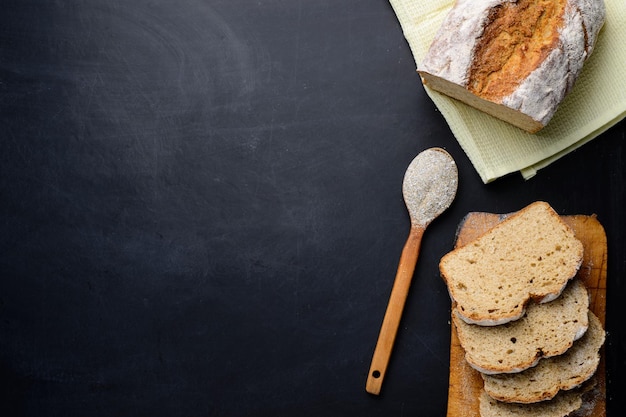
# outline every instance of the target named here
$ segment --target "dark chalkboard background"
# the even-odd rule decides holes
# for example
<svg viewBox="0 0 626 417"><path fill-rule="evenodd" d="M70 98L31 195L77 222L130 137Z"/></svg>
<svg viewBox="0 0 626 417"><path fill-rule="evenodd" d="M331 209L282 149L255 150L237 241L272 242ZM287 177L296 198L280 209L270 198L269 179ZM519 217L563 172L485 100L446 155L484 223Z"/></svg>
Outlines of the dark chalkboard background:
<svg viewBox="0 0 626 417"><path fill-rule="evenodd" d="M437 271L438 259L452 247L456 227L467 211L512 212L535 200L548 200L560 214L596 214L607 230L609 245L607 344L609 415L616 416L626 405L617 388L625 382L626 343L619 308L626 300L624 249L625 127L624 122L524 182L517 173L484 186L421 86L413 58L388 1L166 0L8 0L3 2L0 22L0 416L377 416L404 415L441 416L446 413L450 300ZM379 398L365 393L365 378L409 223L400 190L404 171L415 154L432 145L446 148L459 164L460 186L454 205L428 228L388 373Z"/></svg>

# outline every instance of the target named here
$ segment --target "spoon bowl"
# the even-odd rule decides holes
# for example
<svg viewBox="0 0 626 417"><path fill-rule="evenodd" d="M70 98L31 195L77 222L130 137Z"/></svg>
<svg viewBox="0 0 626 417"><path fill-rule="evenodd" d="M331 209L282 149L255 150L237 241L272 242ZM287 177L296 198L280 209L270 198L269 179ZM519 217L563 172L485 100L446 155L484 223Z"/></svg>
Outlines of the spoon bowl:
<svg viewBox="0 0 626 417"><path fill-rule="evenodd" d="M451 204L455 197L458 186L458 170L456 164L450 155L444 150L440 148L431 148L422 152L415 157L406 170L403 182L403 197L408 210L412 225L425 227L446 210Z"/></svg>

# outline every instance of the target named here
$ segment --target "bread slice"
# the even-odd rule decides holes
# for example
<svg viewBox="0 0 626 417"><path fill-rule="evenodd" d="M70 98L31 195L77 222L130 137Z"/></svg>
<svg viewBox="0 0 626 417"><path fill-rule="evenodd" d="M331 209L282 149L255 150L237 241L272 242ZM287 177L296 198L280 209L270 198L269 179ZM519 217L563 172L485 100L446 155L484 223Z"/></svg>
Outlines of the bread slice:
<svg viewBox="0 0 626 417"><path fill-rule="evenodd" d="M564 391L551 400L532 404L520 404L500 402L492 398L483 391L479 400L480 417L564 417L569 415L583 406L583 394L577 390L575 391Z"/></svg>
<svg viewBox="0 0 626 417"><path fill-rule="evenodd" d="M532 299L542 302L548 302L558 297L570 279L575 276L583 260L583 245L547 202L538 201L531 204L508 217L485 234L466 245L453 250L442 257L439 266L441 276L444 280L460 317L469 323L484 325L497 325L519 319L524 313L525 305Z"/></svg>
<svg viewBox="0 0 626 417"><path fill-rule="evenodd" d="M589 310L589 327L584 336L562 355L540 360L536 366L519 373L502 374L492 375L481 374L484 381L484 389L490 397L500 401L522 403L532 403L552 399L560 390L571 390L591 378L597 370L600 360L600 349L605 340L605 333L599 319Z"/></svg>
<svg viewBox="0 0 626 417"><path fill-rule="evenodd" d="M541 358L561 355L571 347L573 342L584 335L588 327L589 296L586 288L579 279L574 279L566 288L560 297L550 303L530 303L524 317L516 321L497 326L481 326L467 323L460 318L457 309L453 309L452 317L460 343L465 351L465 359L472 367L485 374L520 372L536 365Z"/></svg>
<svg viewBox="0 0 626 417"><path fill-rule="evenodd" d="M570 92L582 70L583 64L592 53L606 14L604 0L489 0L483 1L457 0L443 22L422 62L418 66L418 71L425 85L534 134L547 125L565 96Z"/></svg>

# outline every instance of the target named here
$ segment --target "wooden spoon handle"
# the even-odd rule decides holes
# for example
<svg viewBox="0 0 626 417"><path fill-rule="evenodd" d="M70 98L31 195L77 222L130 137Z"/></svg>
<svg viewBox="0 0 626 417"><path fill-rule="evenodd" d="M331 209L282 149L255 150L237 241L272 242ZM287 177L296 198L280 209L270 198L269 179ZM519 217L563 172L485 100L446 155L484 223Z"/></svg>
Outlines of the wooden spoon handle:
<svg viewBox="0 0 626 417"><path fill-rule="evenodd" d="M397 272L373 356L366 384L366 391L372 394L379 395L387 368L397 332L416 264L425 227L412 226L401 255Z"/></svg>

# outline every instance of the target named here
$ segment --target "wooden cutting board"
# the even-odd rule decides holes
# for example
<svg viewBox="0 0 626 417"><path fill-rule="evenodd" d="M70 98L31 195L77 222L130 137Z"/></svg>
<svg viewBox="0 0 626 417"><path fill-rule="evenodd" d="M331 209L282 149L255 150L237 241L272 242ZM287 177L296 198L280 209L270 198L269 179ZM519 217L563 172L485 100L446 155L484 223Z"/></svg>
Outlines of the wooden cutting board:
<svg viewBox="0 0 626 417"><path fill-rule="evenodd" d="M576 215L561 217L573 229L577 237L584 244L584 259L577 276L586 284L590 294L590 308L600 320L605 329L606 298L607 244L606 235L603 227L595 216ZM468 365L464 358L464 351L461 346L453 324L451 328L450 368L447 417L479 417L479 398L482 391L483 381L479 373ZM503 215L476 212L468 214L459 226L455 247L461 246L480 236L504 219ZM606 417L606 378L604 352L604 347L600 351L601 359L595 378L597 383L595 394L589 402L583 405L581 417Z"/></svg>

